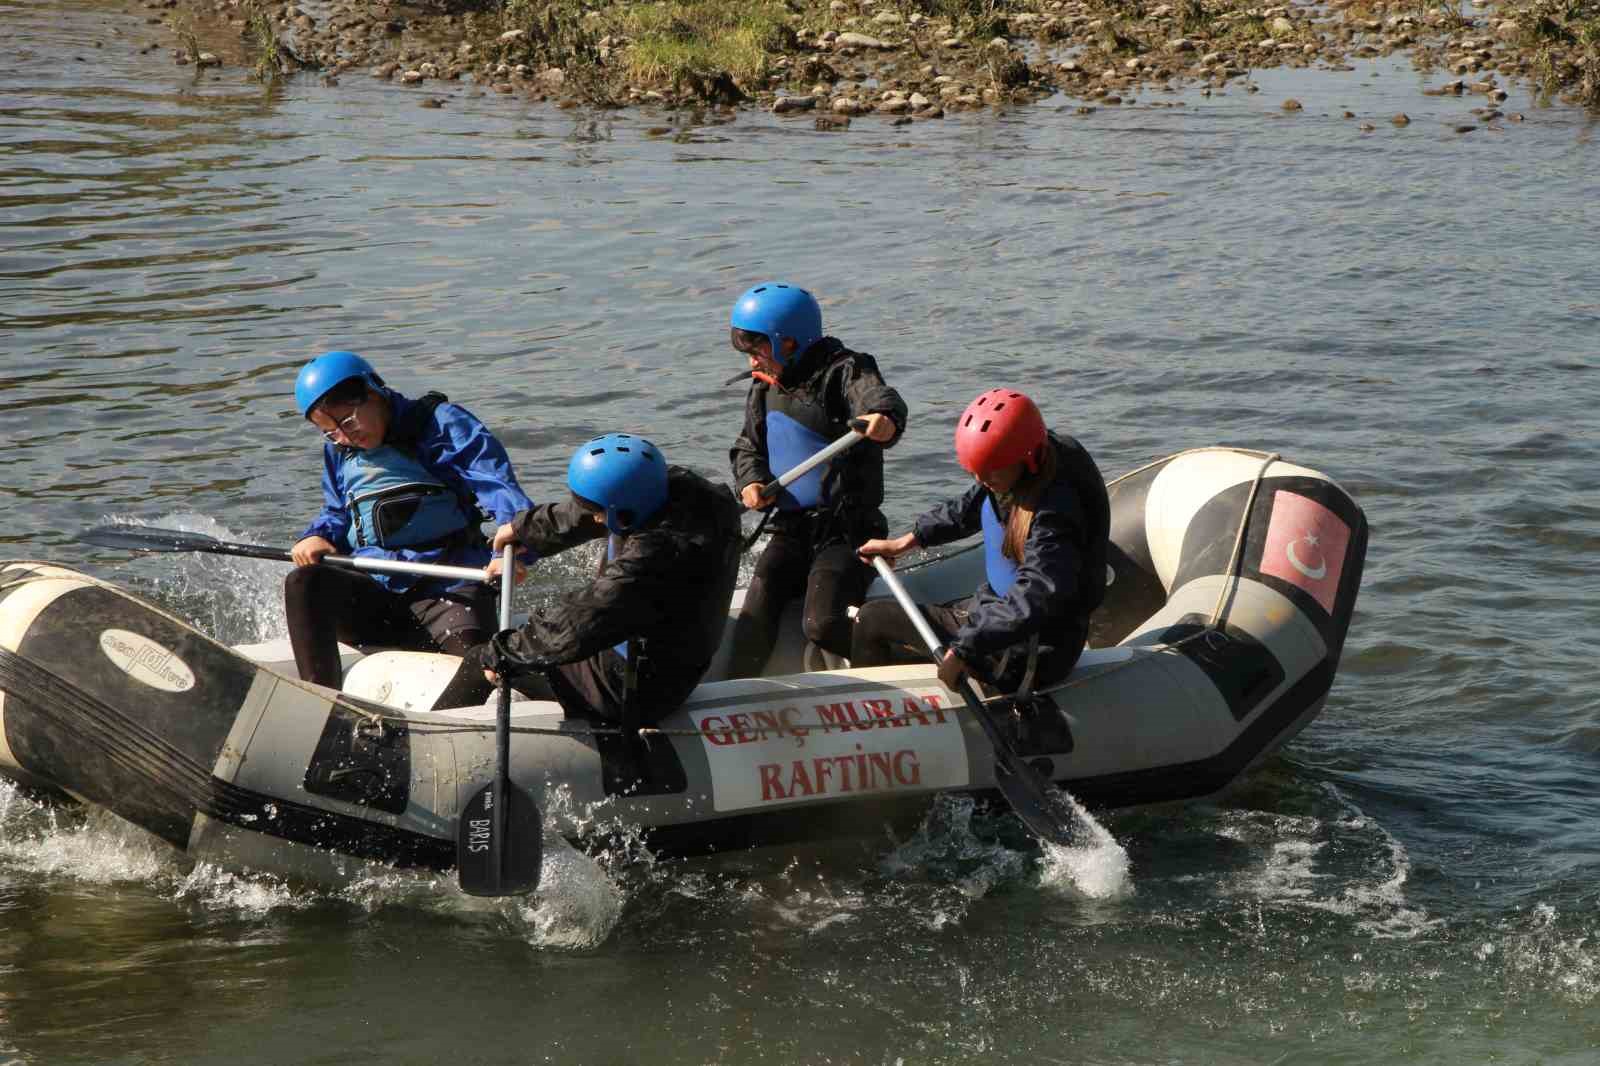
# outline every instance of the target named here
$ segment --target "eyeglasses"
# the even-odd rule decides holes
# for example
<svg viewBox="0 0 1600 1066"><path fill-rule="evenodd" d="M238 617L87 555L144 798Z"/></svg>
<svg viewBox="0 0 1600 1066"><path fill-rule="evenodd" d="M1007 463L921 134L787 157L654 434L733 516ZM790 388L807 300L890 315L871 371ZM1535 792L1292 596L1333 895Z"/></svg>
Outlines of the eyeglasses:
<svg viewBox="0 0 1600 1066"><path fill-rule="evenodd" d="M753 355L770 355L771 349L771 343L769 338L765 333L730 327L730 341L733 348L742 353Z"/></svg>
<svg viewBox="0 0 1600 1066"><path fill-rule="evenodd" d="M329 443L336 443L341 435L348 439L361 425L358 406L348 416L336 420L334 430L322 430L322 435Z"/></svg>

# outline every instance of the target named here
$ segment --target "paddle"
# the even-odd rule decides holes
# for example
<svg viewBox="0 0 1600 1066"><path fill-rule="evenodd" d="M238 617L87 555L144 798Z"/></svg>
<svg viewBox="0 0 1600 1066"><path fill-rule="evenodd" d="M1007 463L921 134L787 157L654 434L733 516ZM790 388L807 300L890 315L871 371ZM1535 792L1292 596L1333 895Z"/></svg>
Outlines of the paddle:
<svg viewBox="0 0 1600 1066"><path fill-rule="evenodd" d="M983 728L996 756L995 776L999 788L1023 823L1039 838L1061 846L1070 846L1073 842L1069 823L1063 812L1064 806L1053 797L1054 786L1020 756L1006 739L997 723L974 691L969 678L963 677L956 688ZM875 555L873 565L919 633L936 663L941 662L946 651L919 608L884 558Z"/></svg>
<svg viewBox="0 0 1600 1066"><path fill-rule="evenodd" d="M763 500L770 500L780 491L817 467L866 438L865 434L866 420L857 417L849 422L849 431L762 487L759 492Z"/></svg>
<svg viewBox="0 0 1600 1066"><path fill-rule="evenodd" d="M282 549L225 541L199 533L121 523L112 523L85 530L76 537L77 541L104 547L146 552L196 552L293 562L291 553ZM484 569L393 560L331 555L320 558L322 564L367 571L415 574L430 577L483 582L486 578Z"/></svg>
<svg viewBox="0 0 1600 1066"><path fill-rule="evenodd" d="M532 796L509 780L509 753L511 690L507 675L501 673L496 723L496 764L494 780L480 789L462 810L458 824L457 853L460 889L474 896L499 896L530 891L538 887L542 866L542 817ZM511 629L511 597L515 545L507 545L504 550L500 605L500 630Z"/></svg>
<svg viewBox="0 0 1600 1066"><path fill-rule="evenodd" d="M770 503L779 491L820 465L864 439L866 423L864 419L857 418L850 421L850 430L772 481L762 486L759 491L762 503ZM773 509L767 509L753 532L744 538L741 544L741 550L748 550L762 534L773 513Z"/></svg>

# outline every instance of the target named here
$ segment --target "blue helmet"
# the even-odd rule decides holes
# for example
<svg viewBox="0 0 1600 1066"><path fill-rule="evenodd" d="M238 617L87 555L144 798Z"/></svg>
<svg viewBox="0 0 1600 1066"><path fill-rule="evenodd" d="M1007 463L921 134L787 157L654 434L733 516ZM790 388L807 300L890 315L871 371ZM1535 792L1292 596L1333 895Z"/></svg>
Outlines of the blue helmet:
<svg viewBox="0 0 1600 1066"><path fill-rule="evenodd" d="M668 492L668 473L666 461L659 450L649 440L621 433L613 433L592 439L577 449L568 466L568 487L573 494L604 509L606 526L613 533L624 534L636 529L666 503Z"/></svg>
<svg viewBox="0 0 1600 1066"><path fill-rule="evenodd" d="M782 282L761 282L738 297L731 314L732 329L764 334L768 337L774 361L783 366L790 362L782 354L782 339L786 337L795 340L795 355L799 355L823 336L821 309L816 300L807 290ZM741 349L735 337L735 347Z"/></svg>
<svg viewBox="0 0 1600 1066"><path fill-rule="evenodd" d="M372 387L382 387L382 380L369 363L360 356L348 351L329 351L313 359L300 370L294 389L296 406L302 416L308 418L311 410L322 397L339 384L357 377L364 378Z"/></svg>

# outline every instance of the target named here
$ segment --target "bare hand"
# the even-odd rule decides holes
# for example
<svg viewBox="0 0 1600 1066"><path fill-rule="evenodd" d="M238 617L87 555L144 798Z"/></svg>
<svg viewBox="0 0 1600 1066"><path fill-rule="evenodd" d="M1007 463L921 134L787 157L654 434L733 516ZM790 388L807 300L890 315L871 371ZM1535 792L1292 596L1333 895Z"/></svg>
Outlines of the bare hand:
<svg viewBox="0 0 1600 1066"><path fill-rule="evenodd" d="M486 669L483 672L485 679L490 683L497 686L500 684L500 680L497 674L490 670Z"/></svg>
<svg viewBox="0 0 1600 1066"><path fill-rule="evenodd" d="M747 510L764 510L773 506L776 499L763 495L762 490L764 486L758 483L752 483L744 488L741 492L741 502Z"/></svg>
<svg viewBox="0 0 1600 1066"><path fill-rule="evenodd" d="M914 533L907 533L895 538L867 540L857 548L857 555L865 562L870 563L873 556L882 557L892 565L896 558L915 547L917 543Z"/></svg>
<svg viewBox="0 0 1600 1066"><path fill-rule="evenodd" d="M967 672L967 664L953 650L947 650L939 666L938 673L938 680L948 689L955 690Z"/></svg>
<svg viewBox="0 0 1600 1066"><path fill-rule="evenodd" d="M485 570L487 577L492 581L498 580L503 571L503 556L496 556L486 565ZM521 584L525 579L529 570L522 562L514 557L513 578L514 583Z"/></svg>
<svg viewBox="0 0 1600 1066"><path fill-rule="evenodd" d="M883 443L892 439L896 431L896 425L892 418L882 413L872 413L861 417L865 424L864 434L868 439L878 443Z"/></svg>
<svg viewBox="0 0 1600 1066"><path fill-rule="evenodd" d="M517 539L513 525L508 522L497 527L492 542L492 549L497 556L501 554L507 545L519 543Z"/></svg>
<svg viewBox="0 0 1600 1066"><path fill-rule="evenodd" d="M312 535L297 542L291 549L291 558L297 566L307 566L317 564L323 556L337 552L336 546L321 536Z"/></svg>

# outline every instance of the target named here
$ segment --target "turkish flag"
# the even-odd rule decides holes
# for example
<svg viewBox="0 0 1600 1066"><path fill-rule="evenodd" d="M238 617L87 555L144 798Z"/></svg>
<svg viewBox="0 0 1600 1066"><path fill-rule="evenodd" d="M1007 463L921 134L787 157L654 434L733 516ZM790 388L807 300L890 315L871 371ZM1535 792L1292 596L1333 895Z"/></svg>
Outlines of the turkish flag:
<svg viewBox="0 0 1600 1066"><path fill-rule="evenodd" d="M1281 579L1302 588L1319 602L1331 616L1350 539L1350 529L1344 521L1318 502L1293 492L1278 490L1275 495L1260 567L1261 572Z"/></svg>

